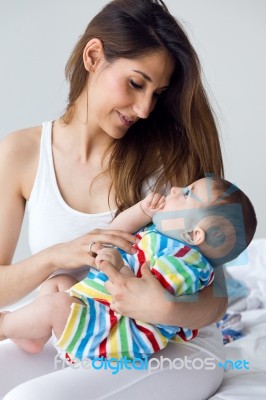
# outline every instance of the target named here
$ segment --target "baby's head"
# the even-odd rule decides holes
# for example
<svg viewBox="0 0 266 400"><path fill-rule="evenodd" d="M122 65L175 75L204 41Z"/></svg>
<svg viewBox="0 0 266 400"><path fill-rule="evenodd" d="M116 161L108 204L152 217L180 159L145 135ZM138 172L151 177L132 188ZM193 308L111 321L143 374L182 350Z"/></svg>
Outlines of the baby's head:
<svg viewBox="0 0 266 400"><path fill-rule="evenodd" d="M253 237L256 229L257 223L256 215L252 204L249 199L239 188L227 181L213 175L201 179L184 188L173 187L170 193L166 198L164 208L156 214L153 220L158 231L168 236L194 246L211 261L213 265L221 265L234 259L247 248Z"/></svg>

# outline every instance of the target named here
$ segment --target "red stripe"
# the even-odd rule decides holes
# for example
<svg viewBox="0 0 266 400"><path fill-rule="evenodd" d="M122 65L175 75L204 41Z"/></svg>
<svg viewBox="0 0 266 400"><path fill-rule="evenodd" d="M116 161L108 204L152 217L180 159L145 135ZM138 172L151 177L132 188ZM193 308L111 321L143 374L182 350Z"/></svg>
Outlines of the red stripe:
<svg viewBox="0 0 266 400"><path fill-rule="evenodd" d="M208 285L212 283L214 278L214 271L212 271L207 285Z"/></svg>
<svg viewBox="0 0 266 400"><path fill-rule="evenodd" d="M190 247L186 246L185 246L182 248L175 254L174 255L178 257L184 257L191 249Z"/></svg>
<svg viewBox="0 0 266 400"><path fill-rule="evenodd" d="M174 289L164 277L159 273L160 272L154 269L151 269L151 271L156 277L164 288L170 292L170 293L174 295L175 294L175 290Z"/></svg>
<svg viewBox="0 0 266 400"><path fill-rule="evenodd" d="M197 336L198 332L199 331L195 329L191 331L192 333L190 337L188 339L185 334L185 333L181 328L181 331L177 333L177 336L179 336L183 339L181 340L188 341L192 339Z"/></svg>
<svg viewBox="0 0 266 400"><path fill-rule="evenodd" d="M140 331L144 333L147 338L150 342L155 352L161 350L156 339L154 335L151 331L144 327L137 324L134 320L135 324L139 330Z"/></svg>
<svg viewBox="0 0 266 400"><path fill-rule="evenodd" d="M107 341L107 337L100 343L99 348L99 356L104 356L102 357L107 358L107 351L106 347ZM113 326L117 324L117 318L114 313L114 311L110 309L109 311L110 323L110 329L109 331L110 333L113 327Z"/></svg>
<svg viewBox="0 0 266 400"><path fill-rule="evenodd" d="M146 263L146 258L143 250L142 250L138 248L138 252L137 255L139 264L139 268L138 268L136 276L140 278L141 277L142 277L141 271L141 267L144 263L145 261Z"/></svg>
<svg viewBox="0 0 266 400"><path fill-rule="evenodd" d="M108 301L104 299L98 298L97 299L96 297L92 299L104 305L109 307L110 306L110 302L108 302Z"/></svg>
<svg viewBox="0 0 266 400"><path fill-rule="evenodd" d="M106 346L107 338L106 338L100 343L99 348L99 356L104 356L102 357L107 358L106 355Z"/></svg>

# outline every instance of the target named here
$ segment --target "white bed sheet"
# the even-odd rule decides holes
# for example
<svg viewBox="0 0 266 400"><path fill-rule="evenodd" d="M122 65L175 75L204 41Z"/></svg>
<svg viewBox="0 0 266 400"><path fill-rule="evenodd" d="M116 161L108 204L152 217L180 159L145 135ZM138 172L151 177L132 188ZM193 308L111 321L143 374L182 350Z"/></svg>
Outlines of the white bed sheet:
<svg viewBox="0 0 266 400"><path fill-rule="evenodd" d="M262 303L260 309L245 310L241 312L242 320L244 324L244 337L226 345L226 358L234 362L238 360L246 360L249 364L249 369L231 369L226 371L224 380L216 394L208 400L266 400L266 239L257 239L252 242L248 249L248 256L249 260L248 264L235 267L230 267L229 271L232 276L243 281L250 289L250 299L258 298ZM22 305L29 301L29 297L20 302ZM42 354L38 355L41 363Z"/></svg>
<svg viewBox="0 0 266 400"><path fill-rule="evenodd" d="M244 337L240 339L230 343L225 346L227 360L247 360L249 363L249 370L245 369L238 370L232 369L226 372L224 381L215 395L211 397L211 400L266 400L266 239L257 239L252 242L248 249L248 264L229 268L230 274L236 278L242 280L250 289L249 300L259 299L261 302L261 308L257 309L241 311L241 315L244 326Z"/></svg>

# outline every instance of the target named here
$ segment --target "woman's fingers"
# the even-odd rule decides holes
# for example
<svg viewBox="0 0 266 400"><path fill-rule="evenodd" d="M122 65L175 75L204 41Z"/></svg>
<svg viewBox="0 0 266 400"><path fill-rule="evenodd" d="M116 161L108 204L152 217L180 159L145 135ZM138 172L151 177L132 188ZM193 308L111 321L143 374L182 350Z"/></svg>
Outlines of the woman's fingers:
<svg viewBox="0 0 266 400"><path fill-rule="evenodd" d="M110 262L106 261L102 261L101 264L101 271L108 276L109 280L106 284L107 286L109 283L109 282L117 284L120 284L125 278Z"/></svg>
<svg viewBox="0 0 266 400"><path fill-rule="evenodd" d="M117 230L96 230L91 232L84 237L88 242L88 251L90 250L96 252L96 249L99 249L99 244L103 245L105 244L109 244L124 250L125 251L130 254L135 254L136 250L133 246L137 241L135 236L125 232ZM89 248L91 242L94 242L95 244Z"/></svg>
<svg viewBox="0 0 266 400"><path fill-rule="evenodd" d="M137 250L133 246L137 241L135 236L125 232L117 230L106 230L96 229L85 235L69 242L57 244L46 249L46 256L48 259L49 264L53 266L55 270L60 268L73 269L86 265L95 267L95 254L107 245L119 248L130 254L134 254Z"/></svg>

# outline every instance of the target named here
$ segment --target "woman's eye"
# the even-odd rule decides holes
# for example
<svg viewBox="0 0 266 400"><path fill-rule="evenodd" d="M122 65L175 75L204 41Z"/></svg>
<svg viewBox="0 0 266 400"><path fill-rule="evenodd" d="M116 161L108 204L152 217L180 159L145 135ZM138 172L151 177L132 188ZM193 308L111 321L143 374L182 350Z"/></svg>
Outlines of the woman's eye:
<svg viewBox="0 0 266 400"><path fill-rule="evenodd" d="M132 79L130 79L129 83L131 84L129 85L135 89L142 89L142 86L138 84Z"/></svg>
<svg viewBox="0 0 266 400"><path fill-rule="evenodd" d="M187 188L183 188L183 193L185 198L187 198L188 197L190 193L190 189L186 187Z"/></svg>

